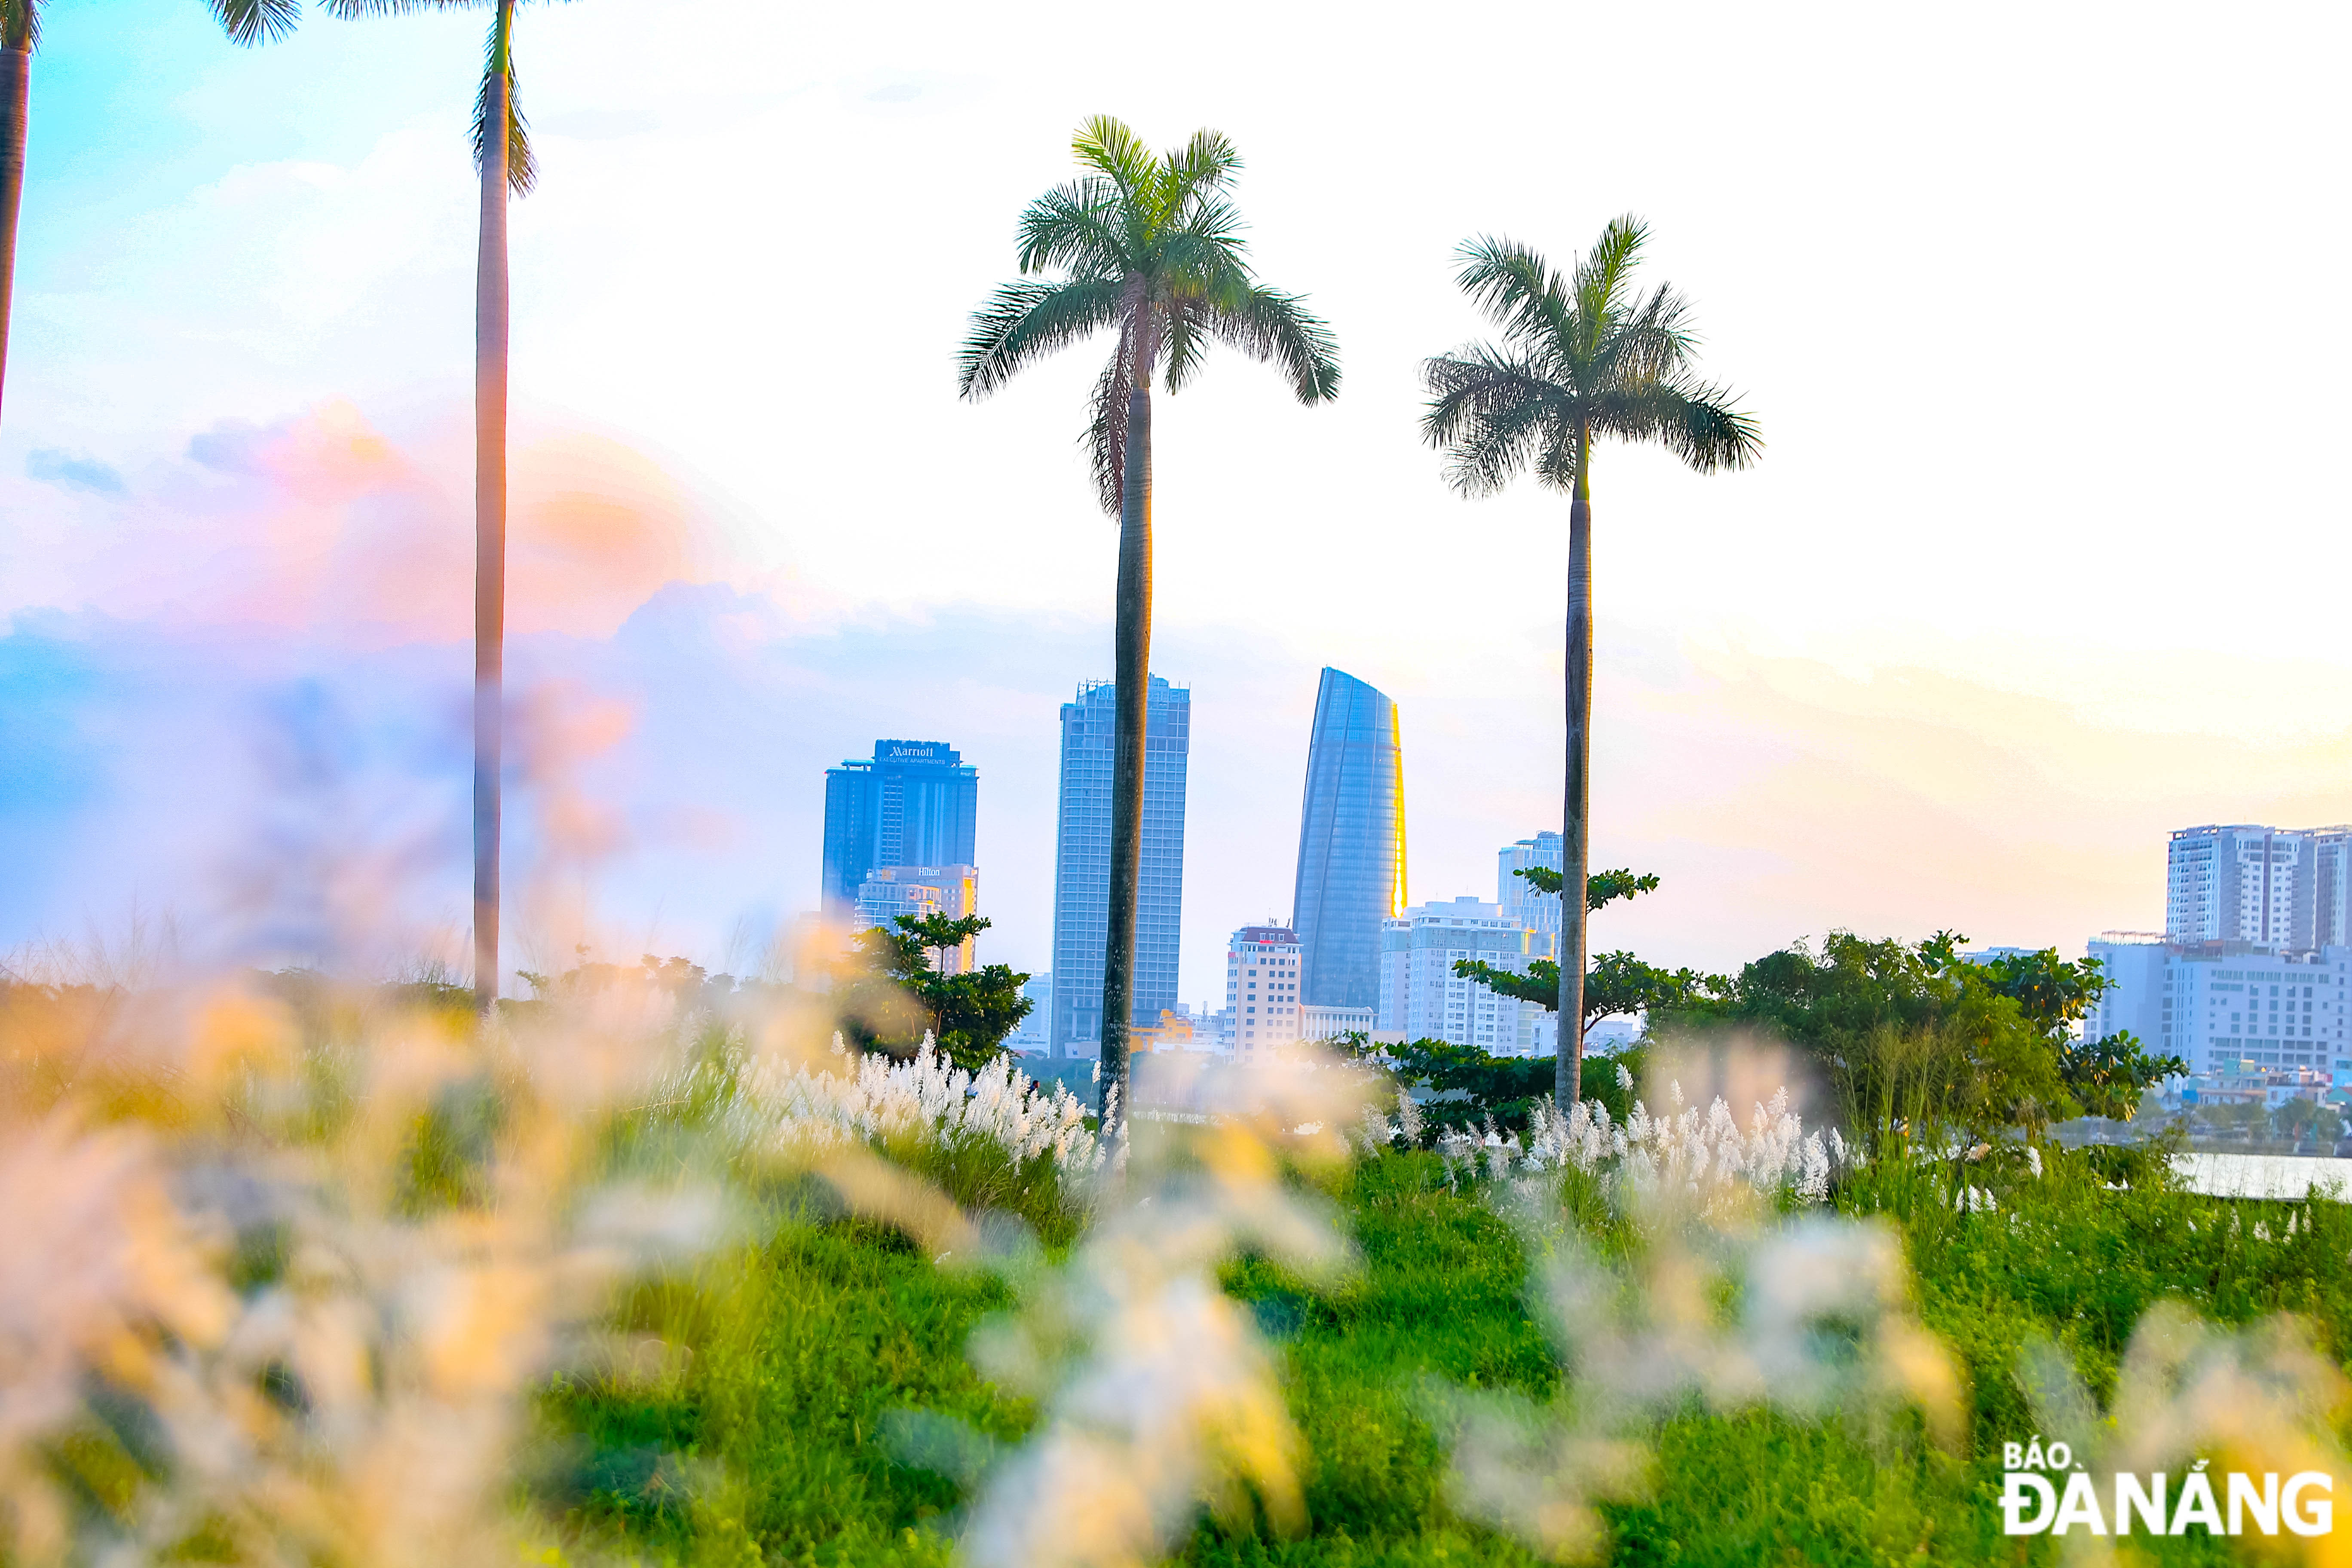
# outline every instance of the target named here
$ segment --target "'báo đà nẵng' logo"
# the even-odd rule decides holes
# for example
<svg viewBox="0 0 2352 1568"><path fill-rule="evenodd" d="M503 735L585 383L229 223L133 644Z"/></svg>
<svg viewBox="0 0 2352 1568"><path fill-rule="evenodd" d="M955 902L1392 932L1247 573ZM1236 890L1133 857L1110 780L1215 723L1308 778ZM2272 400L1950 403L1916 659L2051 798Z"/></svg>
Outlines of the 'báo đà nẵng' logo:
<svg viewBox="0 0 2352 1568"><path fill-rule="evenodd" d="M2078 1530L2095 1535L2247 1534L2318 1536L2333 1532L2332 1476L2316 1470L2291 1474L2210 1471L2210 1460L2200 1459L2176 1479L2163 1472L2115 1472L2105 1498L2093 1475L2075 1465L2070 1446L2061 1440L2043 1447L2037 1434L2029 1442L2003 1444L2003 1487L2000 1500L2005 1535L2063 1534Z"/></svg>

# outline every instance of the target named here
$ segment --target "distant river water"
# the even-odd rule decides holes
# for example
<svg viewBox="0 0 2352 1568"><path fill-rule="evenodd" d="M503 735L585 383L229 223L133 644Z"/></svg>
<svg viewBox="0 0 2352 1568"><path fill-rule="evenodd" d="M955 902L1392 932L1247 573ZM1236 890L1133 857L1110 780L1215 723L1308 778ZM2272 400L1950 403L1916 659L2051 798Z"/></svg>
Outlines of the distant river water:
<svg viewBox="0 0 2352 1568"><path fill-rule="evenodd" d="M2338 1201L2352 1195L2352 1160L2306 1156L2216 1152L2175 1155L2175 1165L2188 1189L2207 1195L2290 1200L2328 1195L2330 1186Z"/></svg>

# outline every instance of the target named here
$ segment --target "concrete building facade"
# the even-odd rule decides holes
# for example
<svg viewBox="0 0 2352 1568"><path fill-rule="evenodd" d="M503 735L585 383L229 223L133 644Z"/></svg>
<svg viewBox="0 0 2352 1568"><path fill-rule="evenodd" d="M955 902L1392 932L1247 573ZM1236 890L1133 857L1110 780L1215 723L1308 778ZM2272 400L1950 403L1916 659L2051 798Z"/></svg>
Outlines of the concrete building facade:
<svg viewBox="0 0 2352 1568"><path fill-rule="evenodd" d="M856 909L857 929L878 926L896 931L894 921L902 914L919 919L936 912L956 920L977 912L977 872L971 865L876 867L860 885ZM943 973L968 973L975 963L975 942L968 941L957 948L935 956Z"/></svg>
<svg viewBox="0 0 2352 1568"><path fill-rule="evenodd" d="M877 867L975 865L976 861L977 772L942 742L878 740L872 759L850 759L826 773L821 895L822 911L837 921L853 916L862 883Z"/></svg>
<svg viewBox="0 0 2352 1568"><path fill-rule="evenodd" d="M1109 680L1081 684L1075 701L1063 705L1052 974L1055 981L1049 1036L1054 1058L1091 1057L1100 1053L1104 959L1108 914L1113 753L1118 693ZM1152 675L1147 697L1144 797L1130 1027L1150 1027L1177 1005L1191 692Z"/></svg>
<svg viewBox="0 0 2352 1568"><path fill-rule="evenodd" d="M2242 942L2287 951L2306 952L2331 945L2352 945L2352 826L2336 826L2295 829L2242 824L2208 825L2175 831L2168 846L2166 937L2177 942Z"/></svg>
<svg viewBox="0 0 2352 1568"><path fill-rule="evenodd" d="M1270 923L1239 928L1228 942L1226 1009L1232 1016L1232 1054L1238 1062L1263 1060L1274 1053L1296 1045L1302 1037L1301 970L1303 947L1297 932L1290 927Z"/></svg>
<svg viewBox="0 0 2352 1568"><path fill-rule="evenodd" d="M2236 1071L2306 1069L2329 1073L2338 1085L2352 1085L2352 948L2335 943L2309 952L2285 952L2240 942L2178 943L2154 933L2106 932L2088 945L2113 984L2085 1023L2085 1037L2095 1039L2127 1030L2154 1054L2179 1056L2197 1076Z"/></svg>
<svg viewBox="0 0 2352 1568"><path fill-rule="evenodd" d="M1407 1040L1428 1038L1476 1047L1497 1055L1518 1054L1528 1048L1522 1034L1522 1013L1533 1005L1496 994L1482 984L1455 977L1452 967L1457 960L1480 959L1496 968L1524 973L1528 961L1524 930L1496 905L1465 895L1450 901L1431 901L1383 921L1378 1016L1380 1032Z"/></svg>

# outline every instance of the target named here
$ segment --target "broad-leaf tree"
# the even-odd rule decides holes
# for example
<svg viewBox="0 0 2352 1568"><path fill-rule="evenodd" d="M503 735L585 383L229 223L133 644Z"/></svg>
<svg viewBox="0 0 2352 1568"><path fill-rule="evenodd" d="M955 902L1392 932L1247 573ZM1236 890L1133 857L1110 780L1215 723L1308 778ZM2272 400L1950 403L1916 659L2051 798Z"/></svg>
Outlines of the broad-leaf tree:
<svg viewBox="0 0 2352 1568"><path fill-rule="evenodd" d="M13 280L29 120L30 60L38 42L43 0L0 0L0 391L4 391L13 294ZM205 0L208 8L233 42L248 46L279 37L291 29L299 17L299 0Z"/></svg>
<svg viewBox="0 0 2352 1568"><path fill-rule="evenodd" d="M1034 1005L1021 991L1031 976L999 963L951 974L936 968L929 954L944 955L989 928L987 918L933 916L896 916L893 928L873 927L855 935L856 968L839 993L841 1029L862 1047L904 1058L918 1050L922 1032L929 1032L940 1053L956 1066L976 1071L1004 1049L1003 1043Z"/></svg>
<svg viewBox="0 0 2352 1568"><path fill-rule="evenodd" d="M1100 504L1119 520L1114 668L1116 707L1109 885L1101 1021L1101 1081L1106 1100L1116 1085L1125 1104L1141 837L1151 607L1150 434L1154 380L1172 394L1190 383L1214 342L1279 367L1301 403L1315 404L1335 396L1340 377L1331 333L1296 297L1259 284L1247 265L1241 219L1227 195L1243 164L1225 136L1203 129L1179 149L1157 155L1121 121L1097 116L1079 129L1072 146L1082 174L1031 202L1018 224L1018 280L1003 285L974 313L960 360L960 391L968 400L988 396L1033 363L1102 331L1115 334L1115 348L1096 384L1086 440Z"/></svg>
<svg viewBox="0 0 2352 1568"><path fill-rule="evenodd" d="M1595 444L1604 438L1661 445L1700 472L1745 467L1761 451L1757 427L1723 390L1697 381L1691 369L1694 343L1684 300L1664 285L1643 296L1632 280L1646 230L1630 216L1612 222L1588 254L1564 276L1535 251L1508 240L1481 237L1462 247L1458 282L1504 334L1498 342L1474 344L1424 362L1424 383L1432 398L1422 424L1425 440L1448 454L1448 481L1467 497L1495 493L1529 468L1542 483L1570 495L1566 665L1565 877L1581 884L1589 865L1589 779L1591 655L1591 464ZM1570 900L1563 912L1558 1010L1563 1020L1582 1017L1587 952L1585 910ZM1560 1030L1555 1087L1559 1104L1572 1103L1580 1092L1581 1040L1577 1030Z"/></svg>
<svg viewBox="0 0 2352 1568"><path fill-rule="evenodd" d="M536 180L536 165L517 98L512 37L516 0L323 0L330 12L350 18L486 6L492 10L472 127L479 194L476 308L476 577L473 807L474 994L485 1011L494 1004L499 986L500 852L509 315L508 205L509 196L528 195Z"/></svg>

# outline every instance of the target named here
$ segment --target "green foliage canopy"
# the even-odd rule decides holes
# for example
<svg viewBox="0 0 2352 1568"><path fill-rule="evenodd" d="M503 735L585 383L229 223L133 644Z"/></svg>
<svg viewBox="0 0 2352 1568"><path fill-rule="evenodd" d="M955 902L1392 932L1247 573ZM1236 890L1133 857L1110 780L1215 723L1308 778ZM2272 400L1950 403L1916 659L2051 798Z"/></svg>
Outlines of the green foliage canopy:
<svg viewBox="0 0 2352 1568"><path fill-rule="evenodd" d="M1020 989L1032 977L998 963L960 973L944 973L935 966L929 954L957 948L991 926L986 917L896 916L895 930L877 926L856 935L855 973L844 988L843 1033L863 1048L905 1057L919 1047L922 1030L932 1032L938 1049L959 1067L974 1070L1003 1051L1003 1042L1034 1006ZM910 997L921 1012L890 1005Z"/></svg>
<svg viewBox="0 0 2352 1568"><path fill-rule="evenodd" d="M2150 1057L2126 1034L2081 1045L2071 1033L2112 983L2095 961L2069 962L2052 950L1974 963L1958 953L1965 938L1947 930L1914 945L1833 931L1815 949L1802 942L1748 963L1727 984L1654 1012L1654 1027L1739 1025L1781 1039L1805 1053L1838 1093L1847 1121L1865 1129L1943 1121L1983 1136L2018 1126L2036 1136L2046 1123L2090 1111L2128 1117L2147 1084L2188 1069L2176 1057Z"/></svg>

